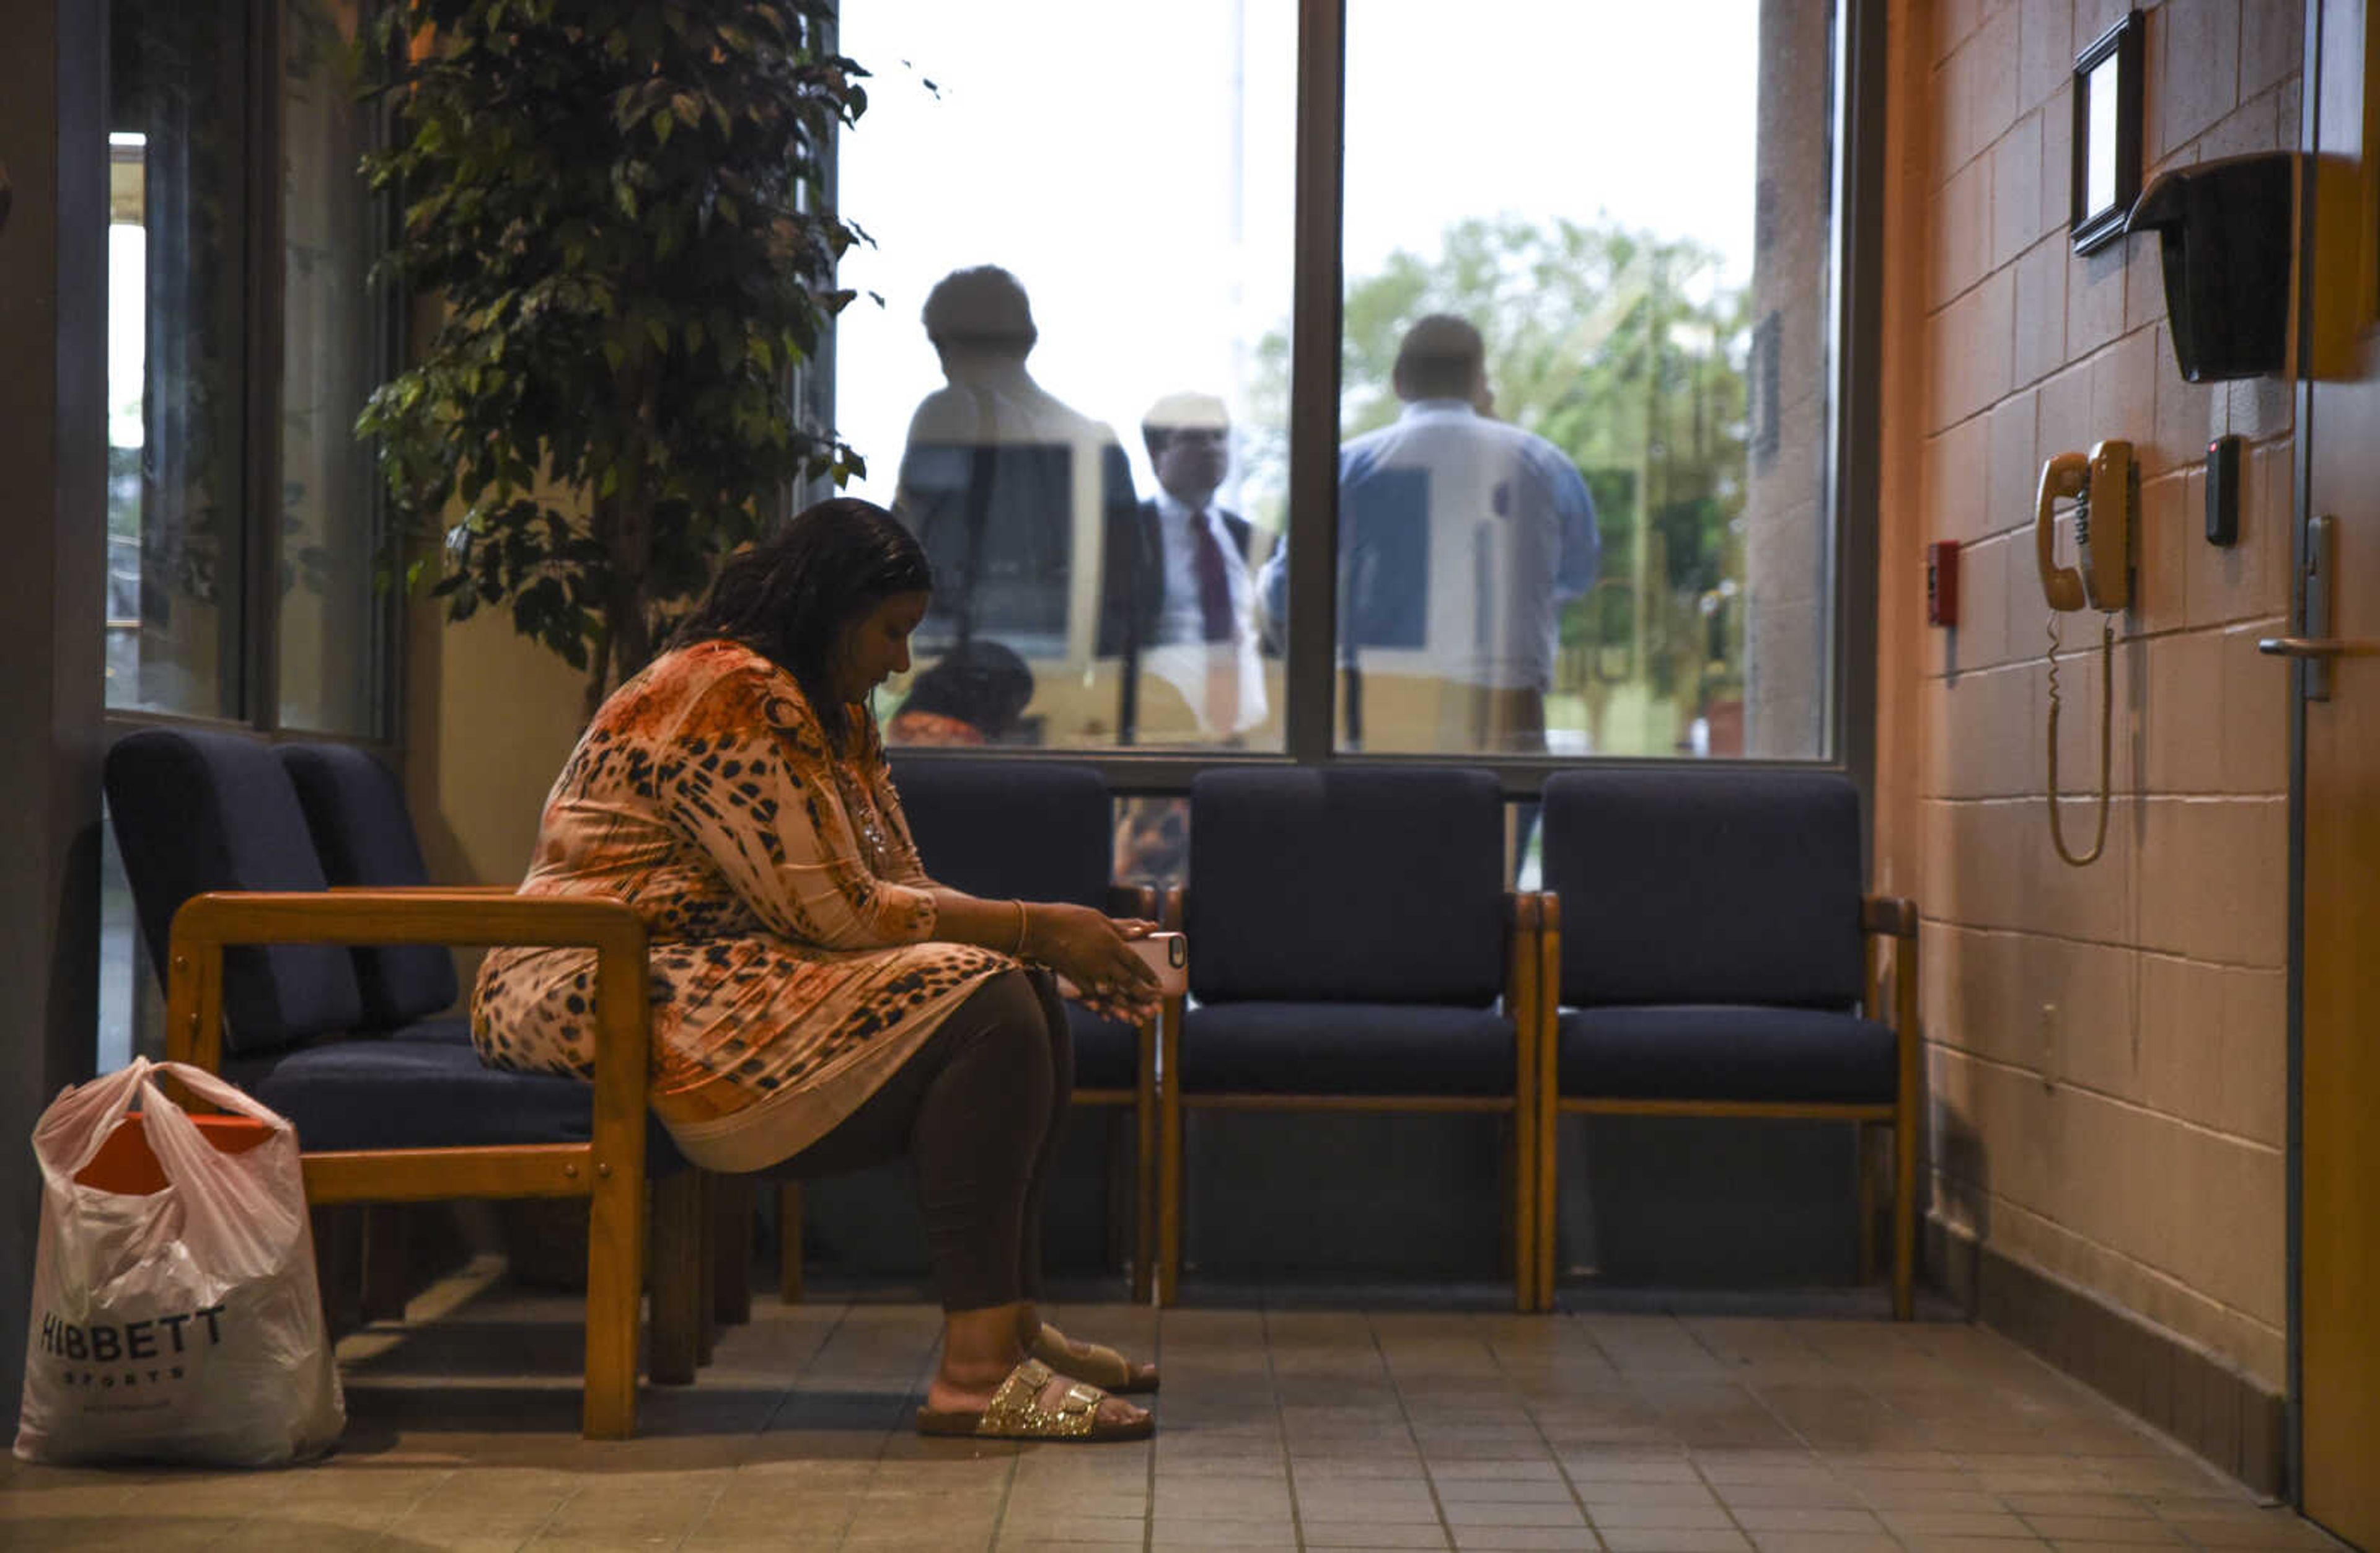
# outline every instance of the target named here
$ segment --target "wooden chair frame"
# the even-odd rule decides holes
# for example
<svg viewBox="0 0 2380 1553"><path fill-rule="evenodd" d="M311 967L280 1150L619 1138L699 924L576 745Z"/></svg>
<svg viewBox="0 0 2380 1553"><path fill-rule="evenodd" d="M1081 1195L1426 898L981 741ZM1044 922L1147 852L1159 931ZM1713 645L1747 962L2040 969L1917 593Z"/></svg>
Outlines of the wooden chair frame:
<svg viewBox="0 0 2380 1553"><path fill-rule="evenodd" d="M193 897L177 911L170 932L166 1041L168 1057L220 1073L223 1056L223 959L227 946L295 943L586 946L597 951L592 1134L588 1143L301 1153L307 1196L312 1205L528 1197L587 1198L590 1212L582 1433L589 1438L629 1438L636 1424L638 1319L646 1232L645 1180L650 1049L644 927L632 909L621 903L585 897L521 897L495 890L424 888L314 892L214 892ZM663 1275L655 1280L657 1308L674 1280Z"/></svg>
<svg viewBox="0 0 2380 1553"><path fill-rule="evenodd" d="M1165 1015L1160 1014L1136 1026L1135 1084L1130 1088L1075 1088L1072 1103L1077 1107L1130 1108L1135 1146L1133 1164L1132 1300L1144 1304L1150 1300L1156 1279L1159 1123L1157 1069L1160 1027ZM779 1290L783 1303L797 1303L804 1297L805 1282L801 1244L803 1202L801 1183L790 1181L779 1185ZM1111 916L1160 919L1160 895L1153 886L1111 885L1106 909Z"/></svg>
<svg viewBox="0 0 2380 1553"><path fill-rule="evenodd" d="M1186 1110L1510 1114L1513 1119L1509 1166L1512 1190L1506 1205L1517 1311L1534 1310L1542 1280L1536 1265L1541 1241L1536 1226L1539 1143L1538 1049L1543 965L1540 894L1507 891L1505 894L1506 970L1504 1002L1515 1029L1515 1092L1512 1097L1378 1095L1328 1096L1257 1093L1184 1094L1180 1083L1184 1001L1170 999L1162 1017L1162 1057L1159 1076L1161 1126L1157 1189L1160 1231L1157 1263L1158 1304L1167 1306L1176 1304L1183 1250L1185 1113ZM1165 921L1177 929L1184 918L1186 892L1177 886L1167 893Z"/></svg>
<svg viewBox="0 0 2380 1553"><path fill-rule="evenodd" d="M1539 1106L1536 1209L1536 1309L1555 1308L1559 1116L1575 1114L1845 1121L1854 1123L1858 1143L1863 1275L1868 1270L1873 1213L1866 1142L1872 1125L1891 1125L1895 1137L1892 1304L1895 1319L1908 1320L1913 1313L1920 1046L1918 1023L1919 914L1912 901L1868 896L1862 904L1862 930L1866 939L1865 1004L1871 1015L1888 1005L1883 992L1887 958L1876 952L1882 940L1891 940L1889 1003L1898 1057L1897 1095L1890 1103L1852 1104L1578 1098L1561 1095L1559 1075L1560 932L1559 898L1544 898L1537 986L1540 1000L1534 1032Z"/></svg>

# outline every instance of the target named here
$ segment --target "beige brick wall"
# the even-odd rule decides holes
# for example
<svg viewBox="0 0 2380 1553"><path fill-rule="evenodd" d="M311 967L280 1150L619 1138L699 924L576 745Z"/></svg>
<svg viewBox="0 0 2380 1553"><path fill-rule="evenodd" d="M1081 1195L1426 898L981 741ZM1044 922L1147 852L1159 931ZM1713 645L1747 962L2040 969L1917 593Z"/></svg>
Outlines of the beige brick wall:
<svg viewBox="0 0 2380 1553"><path fill-rule="evenodd" d="M2071 57L2123 12L2119 0L1914 0L1897 6L1886 376L1905 396L1888 410L1880 646L1879 878L1923 905L1934 1211L1947 1224L2143 1316L2275 1388L2285 1367L2286 675L2252 641L2281 623L2288 597L2292 395L2276 380L2192 387L2175 370L2155 241L2137 237L2076 260L2067 237ZM2046 816L2046 613L2032 555L2031 503L2040 462L2109 436L2135 442L2143 479L2136 606L2121 619L2115 663L2114 803L2106 856L2078 871L2053 853ZM2147 13L2144 153L2150 170L2298 141L2301 8L2293 0L2163 0ZM2097 770L2098 615L2065 617L2060 785L2085 789ZM2250 439L2239 547L2218 551L2203 540L2200 456L2210 435ZM1963 541L1962 625L1953 633L1923 625L1921 545L1944 537ZM2069 838L2091 834L2088 804L2068 807Z"/></svg>

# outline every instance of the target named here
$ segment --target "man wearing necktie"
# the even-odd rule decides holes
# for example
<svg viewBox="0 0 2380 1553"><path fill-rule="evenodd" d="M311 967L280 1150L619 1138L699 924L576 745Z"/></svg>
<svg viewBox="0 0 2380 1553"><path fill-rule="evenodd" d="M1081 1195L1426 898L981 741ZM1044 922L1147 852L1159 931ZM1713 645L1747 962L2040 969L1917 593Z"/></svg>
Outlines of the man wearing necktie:
<svg viewBox="0 0 2380 1553"><path fill-rule="evenodd" d="M1153 677L1177 690L1191 724L1163 697L1136 697L1139 724L1126 737L1190 740L1210 745L1233 745L1266 718L1268 707L1256 624L1251 548L1257 537L1246 520L1214 504L1230 461L1227 407L1214 396L1186 393L1167 395L1149 409L1141 427L1160 491L1123 520L1111 518L1103 550L1099 656L1123 658L1125 673Z"/></svg>

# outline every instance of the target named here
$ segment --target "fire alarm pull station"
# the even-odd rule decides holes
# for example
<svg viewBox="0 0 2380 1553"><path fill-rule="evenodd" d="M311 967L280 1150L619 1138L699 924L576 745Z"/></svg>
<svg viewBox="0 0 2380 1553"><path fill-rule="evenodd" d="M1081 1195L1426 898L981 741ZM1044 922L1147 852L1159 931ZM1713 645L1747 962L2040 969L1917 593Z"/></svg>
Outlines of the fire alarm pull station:
<svg viewBox="0 0 2380 1553"><path fill-rule="evenodd" d="M1958 612L1960 543L1954 540L1931 542L1926 549L1926 593L1928 624L1935 626L1954 627L1958 625Z"/></svg>

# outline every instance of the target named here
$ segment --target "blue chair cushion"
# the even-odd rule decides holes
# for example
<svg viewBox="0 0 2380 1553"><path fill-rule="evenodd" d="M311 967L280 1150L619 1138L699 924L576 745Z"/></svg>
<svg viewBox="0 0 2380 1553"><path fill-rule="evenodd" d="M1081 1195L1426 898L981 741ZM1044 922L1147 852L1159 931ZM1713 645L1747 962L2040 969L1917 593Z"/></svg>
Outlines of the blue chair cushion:
<svg viewBox="0 0 2380 1553"><path fill-rule="evenodd" d="M327 884L295 787L273 749L255 738L207 730L150 728L117 740L105 759L103 785L152 964L166 968L171 920L185 901L208 891L322 891ZM353 957L343 945L280 945L230 950L225 956L223 996L228 1052L258 1053L359 1025L363 1010Z"/></svg>
<svg viewBox="0 0 2380 1553"><path fill-rule="evenodd" d="M1572 1005L1730 1003L1847 1009L1863 997L1862 833L1858 790L1839 773L1782 770L1609 769L1558 772L1543 788L1543 881L1561 901L1561 1001Z"/></svg>
<svg viewBox="0 0 2380 1553"><path fill-rule="evenodd" d="M1895 1033L1886 1025L1849 1013L1803 1009L1700 1004L1564 1010L1558 1020L1560 1094L1571 1098L1870 1104L1891 1103L1897 1097L1898 1058Z"/></svg>
<svg viewBox="0 0 2380 1553"><path fill-rule="evenodd" d="M990 898L1068 902L1105 910L1110 885L1115 817L1105 780L1095 767L985 758L904 758L892 756L893 784L926 870L935 881L967 893Z"/></svg>
<svg viewBox="0 0 2380 1553"><path fill-rule="evenodd" d="M295 1123L302 1147L312 1150L466 1147L524 1144L583 1143L591 1136L592 1086L579 1079L492 1069L482 1063L459 1020L439 1020L385 1036L319 1041L273 1054L227 1060L224 1076ZM684 1164L662 1124L648 1118L649 1172L665 1173Z"/></svg>
<svg viewBox="0 0 2380 1553"><path fill-rule="evenodd" d="M1302 1095L1512 1096L1515 1084L1515 1031L1501 1012L1405 1004L1250 1001L1194 1008L1185 1015L1180 1045L1184 1093L1243 1093Z"/></svg>
<svg viewBox="0 0 2380 1553"><path fill-rule="evenodd" d="M1135 1025L1100 1017L1072 1001L1065 1007L1075 1054L1075 1086L1078 1089L1133 1090L1138 1083L1138 1034Z"/></svg>
<svg viewBox="0 0 2380 1553"><path fill-rule="evenodd" d="M371 757L352 746L327 743L283 745L277 752L297 790L325 877L333 886L417 887L429 883L428 872L398 779ZM353 951L366 1029L393 1029L451 1008L459 995L452 952L439 944L354 947Z"/></svg>
<svg viewBox="0 0 2380 1553"><path fill-rule="evenodd" d="M468 1017L461 1015L451 1015L422 1020L382 1034L379 1037L391 1040L469 1046L472 1039Z"/></svg>
<svg viewBox="0 0 2380 1553"><path fill-rule="evenodd" d="M1485 771L1442 768L1211 769L1196 775L1192 789L1187 931L1191 947L1191 991L1200 1001L1339 1000L1360 1003L1436 1003L1484 1008L1497 998L1503 983L1503 802L1496 781Z"/></svg>

